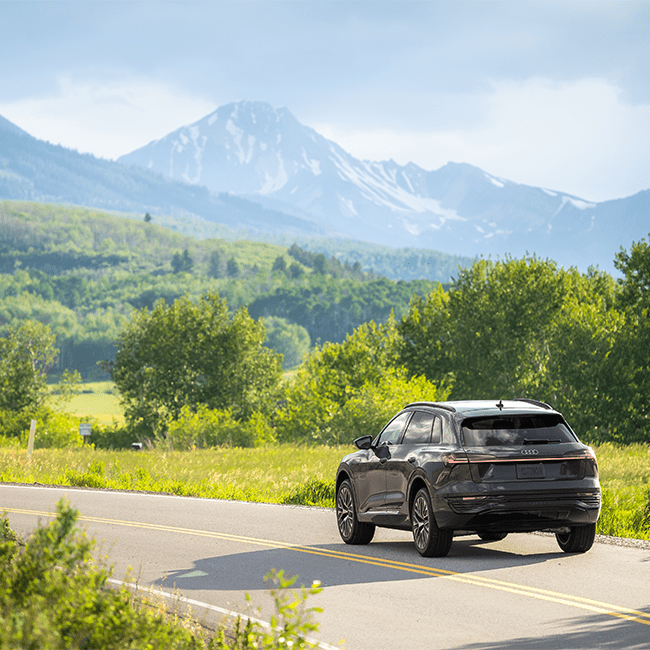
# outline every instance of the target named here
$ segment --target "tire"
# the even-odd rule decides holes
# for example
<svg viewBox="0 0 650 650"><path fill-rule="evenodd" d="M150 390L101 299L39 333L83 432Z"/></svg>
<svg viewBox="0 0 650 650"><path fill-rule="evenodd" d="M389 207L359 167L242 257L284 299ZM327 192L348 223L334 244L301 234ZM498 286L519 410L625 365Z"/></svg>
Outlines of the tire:
<svg viewBox="0 0 650 650"><path fill-rule="evenodd" d="M592 546L595 538L596 528L596 523L586 525L572 527L568 533L556 533L556 537L558 544L563 551L567 553L583 553L589 550Z"/></svg>
<svg viewBox="0 0 650 650"><path fill-rule="evenodd" d="M357 545L364 545L370 543L375 533L375 525L370 523L360 522L357 517L352 488L351 484L349 480L344 480L340 485L337 491L336 498L336 510L337 524L340 536L346 544Z"/></svg>
<svg viewBox="0 0 650 650"><path fill-rule="evenodd" d="M500 541L506 538L508 533L490 532L479 532L478 535L483 541Z"/></svg>
<svg viewBox="0 0 650 650"><path fill-rule="evenodd" d="M417 493L412 506L411 517L414 541L417 551L424 557L445 557L449 552L453 538L453 531L439 529L436 523L430 498L427 490L422 488Z"/></svg>

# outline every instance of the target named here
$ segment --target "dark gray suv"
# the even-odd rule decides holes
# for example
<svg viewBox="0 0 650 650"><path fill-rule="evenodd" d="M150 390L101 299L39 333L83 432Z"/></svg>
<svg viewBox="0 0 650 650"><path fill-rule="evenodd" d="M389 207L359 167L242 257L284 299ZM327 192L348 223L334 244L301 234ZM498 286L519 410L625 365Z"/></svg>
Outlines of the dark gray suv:
<svg viewBox="0 0 650 650"><path fill-rule="evenodd" d="M377 437L364 436L354 441L358 450L341 460L336 479L336 509L338 528L342 539L349 544L367 544L373 538L376 526L412 530L417 551L425 557L446 556L455 535L476 534L486 541L502 540L510 532L550 531L555 533L559 545L566 553L583 553L592 547L601 504L601 497L596 458L592 449L580 441L560 413L547 404L533 400L518 399L506 401L487 401L423 402L410 404L394 416Z"/></svg>

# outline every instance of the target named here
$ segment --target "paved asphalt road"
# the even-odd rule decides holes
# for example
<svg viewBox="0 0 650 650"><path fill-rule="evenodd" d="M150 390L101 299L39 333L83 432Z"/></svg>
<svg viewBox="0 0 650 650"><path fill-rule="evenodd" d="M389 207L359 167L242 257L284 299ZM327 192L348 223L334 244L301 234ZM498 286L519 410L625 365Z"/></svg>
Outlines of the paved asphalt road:
<svg viewBox="0 0 650 650"><path fill-rule="evenodd" d="M342 641L348 650L415 649L477 650L650 648L650 550L597 543L586 555L564 555L553 536L525 534L511 535L501 542L483 543L475 536L456 538L448 558L423 559L416 553L410 533L378 530L375 540L366 547L345 546L339 538L333 510L232 502L144 494L10 485L0 485L0 511L5 510L14 529L24 534L49 521L59 499L64 496L80 511L80 526L97 540L100 552L108 554L116 578L126 579L127 567L132 567L131 579L169 591L176 587L184 597L246 613L246 592L267 621L272 607L264 576L272 567L300 577L300 584L321 580L324 590L308 602L325 610L319 616L321 641L335 646Z"/></svg>

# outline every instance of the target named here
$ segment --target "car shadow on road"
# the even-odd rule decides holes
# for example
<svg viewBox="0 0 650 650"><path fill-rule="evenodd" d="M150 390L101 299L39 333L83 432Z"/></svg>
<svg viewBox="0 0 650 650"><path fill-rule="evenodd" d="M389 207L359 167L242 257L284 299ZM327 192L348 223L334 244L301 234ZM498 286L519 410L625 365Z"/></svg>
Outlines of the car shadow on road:
<svg viewBox="0 0 650 650"><path fill-rule="evenodd" d="M522 555L502 550L492 544L467 539L455 541L449 556L442 558L421 558L414 547L412 541L397 541L379 542L360 547L347 546L343 543L268 549L197 559L192 565L169 571L166 576L154 582L156 586L174 587L184 591L197 590L248 591L269 589L263 578L272 568L284 570L286 575L298 575L300 584L310 585L316 579L326 586L347 585L418 579L435 579L447 573L470 573L537 564L551 560L563 559L568 557L561 552Z"/></svg>
<svg viewBox="0 0 650 650"><path fill-rule="evenodd" d="M522 637L505 641L493 642L488 641L449 647L448 650L595 650L622 650L647 649L650 645L650 618L641 618L645 624L608 615L592 615L572 618L556 622L561 631L539 637ZM650 617L650 607L638 610Z"/></svg>

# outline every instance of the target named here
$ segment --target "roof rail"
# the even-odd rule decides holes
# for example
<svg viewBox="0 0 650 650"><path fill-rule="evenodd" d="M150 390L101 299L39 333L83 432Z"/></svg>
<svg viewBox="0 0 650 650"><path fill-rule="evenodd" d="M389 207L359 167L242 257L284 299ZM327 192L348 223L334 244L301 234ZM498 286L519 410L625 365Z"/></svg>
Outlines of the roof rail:
<svg viewBox="0 0 650 650"><path fill-rule="evenodd" d="M405 408L415 406L427 406L440 408L452 412L456 412L456 409L452 406L445 404L434 402L415 402L407 404Z"/></svg>
<svg viewBox="0 0 650 650"><path fill-rule="evenodd" d="M553 410L553 407L546 403L538 400L520 397L519 398L514 398L513 402L514 401L520 401L535 405L548 410Z"/></svg>

